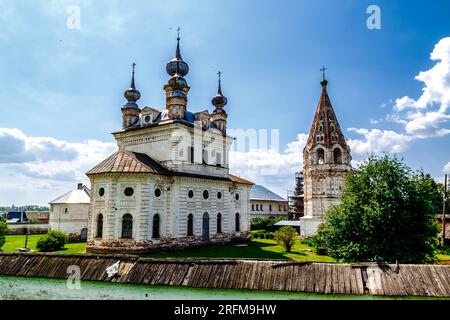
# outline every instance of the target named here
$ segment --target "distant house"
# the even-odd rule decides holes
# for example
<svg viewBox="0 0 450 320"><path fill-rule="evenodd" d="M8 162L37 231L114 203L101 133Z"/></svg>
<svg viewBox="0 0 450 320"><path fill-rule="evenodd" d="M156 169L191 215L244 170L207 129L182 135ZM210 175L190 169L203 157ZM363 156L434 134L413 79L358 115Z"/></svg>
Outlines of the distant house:
<svg viewBox="0 0 450 320"><path fill-rule="evenodd" d="M288 201L265 187L261 185L254 185L251 190L250 195L250 214L251 218L260 217L288 217Z"/></svg>
<svg viewBox="0 0 450 320"><path fill-rule="evenodd" d="M87 234L88 216L90 201L90 190L82 184L78 184L77 189L70 191L67 193L50 202L50 211L49 224L50 230L58 230L68 234L71 239L78 239L83 241L87 239Z"/></svg>
<svg viewBox="0 0 450 320"><path fill-rule="evenodd" d="M24 223L28 222L28 218L27 217L26 212L19 212L11 211L6 213L6 219L7 223L11 224L18 223Z"/></svg>
<svg viewBox="0 0 450 320"><path fill-rule="evenodd" d="M28 218L30 222L35 223L40 223L47 224L49 220L49 211L26 211L27 218Z"/></svg>

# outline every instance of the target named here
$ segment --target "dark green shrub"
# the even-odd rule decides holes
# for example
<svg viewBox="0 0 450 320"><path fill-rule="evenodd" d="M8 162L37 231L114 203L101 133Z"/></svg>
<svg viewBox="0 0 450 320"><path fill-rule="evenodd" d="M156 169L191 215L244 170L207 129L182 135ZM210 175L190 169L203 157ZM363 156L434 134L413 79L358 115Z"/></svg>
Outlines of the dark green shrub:
<svg viewBox="0 0 450 320"><path fill-rule="evenodd" d="M310 237L308 238L302 239L301 242L303 244L311 247L315 247L316 243L317 242L315 237Z"/></svg>
<svg viewBox="0 0 450 320"><path fill-rule="evenodd" d="M49 252L61 250L64 246L64 245L68 243L69 239L67 235L60 231L54 230L53 230L38 240L36 247L39 251L45 252Z"/></svg>
<svg viewBox="0 0 450 320"><path fill-rule="evenodd" d="M295 243L296 239L298 238L298 234L296 230L292 227L288 226L283 226L278 230L274 233L275 237L275 239L278 243L284 247L287 252L290 252L292 247Z"/></svg>
<svg viewBox="0 0 450 320"><path fill-rule="evenodd" d="M5 221L0 221L0 250L4 244L6 240L5 234L6 236L8 229L7 225Z"/></svg>
<svg viewBox="0 0 450 320"><path fill-rule="evenodd" d="M266 234L266 239L268 239L272 240L276 237L275 236L273 232L270 232Z"/></svg>

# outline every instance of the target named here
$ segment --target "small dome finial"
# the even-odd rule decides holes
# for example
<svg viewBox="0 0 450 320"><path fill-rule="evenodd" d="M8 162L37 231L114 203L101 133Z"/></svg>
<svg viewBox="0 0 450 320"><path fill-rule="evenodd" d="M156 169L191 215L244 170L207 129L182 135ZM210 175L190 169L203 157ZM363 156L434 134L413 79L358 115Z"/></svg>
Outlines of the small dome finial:
<svg viewBox="0 0 450 320"><path fill-rule="evenodd" d="M221 96L222 95L221 84L221 76L222 72L219 70L217 74L218 76L218 92Z"/></svg>
<svg viewBox="0 0 450 320"><path fill-rule="evenodd" d="M133 62L132 67L132 77L131 88L135 89L135 71L136 63Z"/></svg>
<svg viewBox="0 0 450 320"><path fill-rule="evenodd" d="M140 99L141 96L139 91L136 89L135 82L135 71L136 63L132 63L132 78L130 88L129 88L124 92L124 96L127 101L126 105L124 106L128 107L133 108L138 108L138 106L135 102Z"/></svg>
<svg viewBox="0 0 450 320"><path fill-rule="evenodd" d="M183 61L182 56L181 58L180 41L180 28L177 28L177 44L175 57L167 63L166 68L167 73L172 77L176 75L183 77L187 75L189 71L189 67L187 63Z"/></svg>
<svg viewBox="0 0 450 320"><path fill-rule="evenodd" d="M227 98L223 95L221 87L221 78L222 72L220 71L219 70L217 74L218 76L218 90L217 94L213 97L212 102L213 105L217 108L223 108L227 103Z"/></svg>
<svg viewBox="0 0 450 320"><path fill-rule="evenodd" d="M177 29L177 42L176 57L177 59L182 60L180 50L180 44L179 46L180 40L180 30L181 30L179 26Z"/></svg>

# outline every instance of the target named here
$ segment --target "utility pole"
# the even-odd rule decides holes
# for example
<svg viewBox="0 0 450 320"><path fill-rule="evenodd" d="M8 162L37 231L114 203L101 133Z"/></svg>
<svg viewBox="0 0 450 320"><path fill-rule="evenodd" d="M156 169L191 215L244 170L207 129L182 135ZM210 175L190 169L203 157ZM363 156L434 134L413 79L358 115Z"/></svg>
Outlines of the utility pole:
<svg viewBox="0 0 450 320"><path fill-rule="evenodd" d="M448 198L447 189L447 174L445 174L444 189L443 205L442 214L442 227L443 233L442 240L442 244L443 248L445 246L446 234L446 206Z"/></svg>

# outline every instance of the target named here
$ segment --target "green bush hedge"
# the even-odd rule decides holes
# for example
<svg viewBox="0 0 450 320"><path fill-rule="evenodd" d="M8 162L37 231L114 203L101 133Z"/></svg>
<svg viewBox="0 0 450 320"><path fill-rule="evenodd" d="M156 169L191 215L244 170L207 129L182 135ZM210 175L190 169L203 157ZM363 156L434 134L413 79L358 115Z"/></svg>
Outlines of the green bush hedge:
<svg viewBox="0 0 450 320"><path fill-rule="evenodd" d="M7 223L4 221L0 221L0 250L4 244L6 240L5 234L6 235L8 231Z"/></svg>
<svg viewBox="0 0 450 320"><path fill-rule="evenodd" d="M257 232L252 233L253 238L256 239L270 239L270 240L274 239L274 233L272 232L261 231L257 231Z"/></svg>
<svg viewBox="0 0 450 320"><path fill-rule="evenodd" d="M60 231L54 230L52 231L51 231L47 234L39 239L36 245L36 247L39 251L44 252L49 252L61 250L64 246L68 243L69 239L67 235Z"/></svg>

